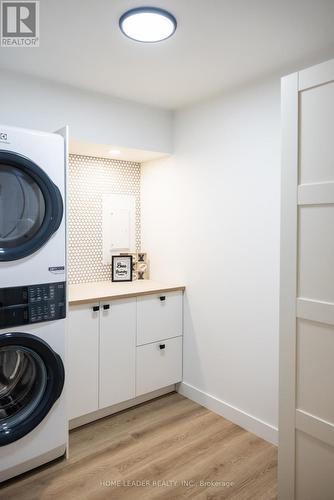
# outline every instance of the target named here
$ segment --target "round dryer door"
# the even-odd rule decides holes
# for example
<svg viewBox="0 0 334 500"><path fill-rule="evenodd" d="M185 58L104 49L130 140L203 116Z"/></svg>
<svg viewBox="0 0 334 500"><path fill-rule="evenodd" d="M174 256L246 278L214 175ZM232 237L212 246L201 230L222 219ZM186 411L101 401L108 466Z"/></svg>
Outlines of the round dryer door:
<svg viewBox="0 0 334 500"><path fill-rule="evenodd" d="M25 157L9 151L0 151L0 261L9 261L23 258L35 252L44 245L60 225L63 215L63 204L61 195L58 188L40 167Z"/></svg>
<svg viewBox="0 0 334 500"><path fill-rule="evenodd" d="M64 382L64 367L60 356L52 350L46 342L31 334L14 332L0 335L0 447L7 445L21 438L30 432L40 424L62 393Z"/></svg>

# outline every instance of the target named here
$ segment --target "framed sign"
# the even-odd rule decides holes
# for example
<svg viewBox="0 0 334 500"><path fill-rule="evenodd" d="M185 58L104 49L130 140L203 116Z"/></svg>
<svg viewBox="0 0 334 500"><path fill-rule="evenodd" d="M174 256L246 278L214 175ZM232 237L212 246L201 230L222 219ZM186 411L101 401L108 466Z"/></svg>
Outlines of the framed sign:
<svg viewBox="0 0 334 500"><path fill-rule="evenodd" d="M112 281L117 282L132 281L132 255L121 256L119 255L112 255Z"/></svg>

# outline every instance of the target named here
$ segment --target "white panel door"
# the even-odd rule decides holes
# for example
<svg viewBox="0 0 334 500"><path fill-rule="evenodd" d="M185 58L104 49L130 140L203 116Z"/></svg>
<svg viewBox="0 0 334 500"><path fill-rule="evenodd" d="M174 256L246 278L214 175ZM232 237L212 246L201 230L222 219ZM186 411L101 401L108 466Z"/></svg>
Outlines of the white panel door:
<svg viewBox="0 0 334 500"><path fill-rule="evenodd" d="M280 368L279 477L279 499L284 500L333 500L334 496L334 139L334 61L287 77L282 81L283 151L281 281ZM325 73L329 79L324 81Z"/></svg>
<svg viewBox="0 0 334 500"><path fill-rule="evenodd" d="M68 390L68 397L69 419L73 419L92 412L98 410L98 376L99 344L99 303L71 306L69 310L68 329L68 357L66 378Z"/></svg>
<svg viewBox="0 0 334 500"><path fill-rule="evenodd" d="M183 292L176 291L154 295L143 296L137 298L137 345L141 345L157 341L182 335L183 331Z"/></svg>
<svg viewBox="0 0 334 500"><path fill-rule="evenodd" d="M128 400L135 397L135 364L136 342L136 299L128 299L126 300L117 300L110 302L101 303L100 324L100 374L99 407L102 408Z"/></svg>

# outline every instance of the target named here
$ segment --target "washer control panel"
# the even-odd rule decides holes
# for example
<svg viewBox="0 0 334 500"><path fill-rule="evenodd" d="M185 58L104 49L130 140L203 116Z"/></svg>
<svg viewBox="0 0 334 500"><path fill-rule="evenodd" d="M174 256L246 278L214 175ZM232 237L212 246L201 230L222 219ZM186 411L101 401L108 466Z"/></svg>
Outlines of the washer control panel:
<svg viewBox="0 0 334 500"><path fill-rule="evenodd" d="M51 321L61 319L66 317L66 282L59 282L48 284L40 284L28 286L7 288L0 289L0 328L23 325L47 321Z"/></svg>

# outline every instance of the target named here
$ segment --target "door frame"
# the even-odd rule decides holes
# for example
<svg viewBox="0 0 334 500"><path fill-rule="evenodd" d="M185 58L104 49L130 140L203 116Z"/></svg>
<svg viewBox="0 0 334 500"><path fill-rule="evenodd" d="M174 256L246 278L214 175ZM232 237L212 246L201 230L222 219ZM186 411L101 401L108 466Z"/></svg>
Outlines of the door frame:
<svg viewBox="0 0 334 500"><path fill-rule="evenodd" d="M281 241L280 270L280 314L279 337L279 422L278 471L279 497L283 500L293 500L295 488L295 410L296 388L296 308L297 286L297 242L298 212L297 200L298 166L298 72L281 79L281 86L282 154L281 193Z"/></svg>

